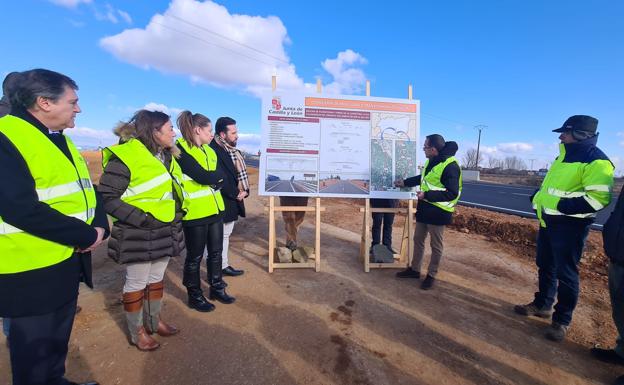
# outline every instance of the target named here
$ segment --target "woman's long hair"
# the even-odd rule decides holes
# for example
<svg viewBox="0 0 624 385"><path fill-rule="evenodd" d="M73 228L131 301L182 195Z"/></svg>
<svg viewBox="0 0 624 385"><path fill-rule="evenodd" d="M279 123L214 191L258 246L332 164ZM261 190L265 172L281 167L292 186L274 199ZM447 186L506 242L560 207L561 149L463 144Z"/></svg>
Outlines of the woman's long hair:
<svg viewBox="0 0 624 385"><path fill-rule="evenodd" d="M155 132L159 130L170 120L170 116L162 112L158 111L138 110L128 122L120 122L113 132L120 137L120 143L124 143L134 138L142 142L151 153L155 154L161 149L154 137ZM174 153L175 144L170 150Z"/></svg>
<svg viewBox="0 0 624 385"><path fill-rule="evenodd" d="M196 146L193 139L194 131L194 127L205 127L212 122L208 117L198 113L193 114L191 111L186 110L180 113L176 121L178 127L181 132L183 138L187 142L190 147Z"/></svg>

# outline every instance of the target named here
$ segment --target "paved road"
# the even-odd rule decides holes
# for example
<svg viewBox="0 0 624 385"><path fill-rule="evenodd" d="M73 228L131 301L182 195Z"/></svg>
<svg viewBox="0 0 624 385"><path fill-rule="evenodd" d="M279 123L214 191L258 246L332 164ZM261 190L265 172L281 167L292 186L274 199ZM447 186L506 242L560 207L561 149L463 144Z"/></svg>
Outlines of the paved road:
<svg viewBox="0 0 624 385"><path fill-rule="evenodd" d="M368 194L368 191L361 188L355 185L348 181L340 181L326 188L321 190L322 193L328 193L349 194Z"/></svg>
<svg viewBox="0 0 624 385"><path fill-rule="evenodd" d="M285 181L271 181L267 182L265 187L266 191L275 192L305 192L309 193L316 192L316 185L307 182L299 181L292 181L287 180Z"/></svg>
<svg viewBox="0 0 624 385"><path fill-rule="evenodd" d="M529 199L536 189L536 187L505 185L483 182L464 182L460 204L468 206L477 207L494 211L535 218ZM593 227L600 230L613 209L615 202L615 198L610 206L598 213L596 222Z"/></svg>

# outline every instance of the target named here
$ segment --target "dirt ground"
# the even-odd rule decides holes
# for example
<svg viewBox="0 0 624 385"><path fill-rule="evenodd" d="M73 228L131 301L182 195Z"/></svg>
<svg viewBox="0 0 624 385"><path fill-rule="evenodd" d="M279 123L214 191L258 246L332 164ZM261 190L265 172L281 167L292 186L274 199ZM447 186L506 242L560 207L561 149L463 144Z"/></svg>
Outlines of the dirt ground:
<svg viewBox="0 0 624 385"><path fill-rule="evenodd" d="M247 272L243 276L227 279L229 292L238 298L234 305L218 305L213 313L199 313L188 308L181 280L182 259L173 259L167 271L163 317L183 330L178 336L157 339L163 344L157 352L143 353L128 345L120 297L125 269L108 259L103 246L94 254L95 291L82 286L79 301L84 310L76 316L67 363L67 376L74 381L96 380L103 384L392 384L528 384L535 385L608 384L624 370L591 359L588 350L595 342L610 347L615 339L604 273L604 257L596 250L582 266L582 293L568 340L562 343L549 342L542 336L549 322L535 318L526 318L513 314L513 304L530 302L536 287L536 270L532 260L535 227L532 221L460 207L455 226L445 234L445 254L436 285L432 291L421 291L416 280L397 280L392 269L378 269L366 274L358 254L362 221L361 200L323 199L326 210L322 215L321 271L285 269L267 273L268 198L256 196L257 174L252 174L253 194L246 202L249 216L236 224L231 243L231 263ZM0 343L0 384L8 384L10 369L6 347ZM300 244L313 245L313 218L308 217L300 233ZM404 220L397 217L393 234L398 245ZM278 225L278 240L284 241L281 221ZM600 241L596 233L589 243Z"/></svg>

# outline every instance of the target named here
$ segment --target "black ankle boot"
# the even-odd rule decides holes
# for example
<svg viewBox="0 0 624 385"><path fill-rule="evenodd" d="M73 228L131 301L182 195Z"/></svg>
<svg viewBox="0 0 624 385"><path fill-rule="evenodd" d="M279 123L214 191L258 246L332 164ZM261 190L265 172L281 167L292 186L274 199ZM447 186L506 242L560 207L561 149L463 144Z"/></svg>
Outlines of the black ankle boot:
<svg viewBox="0 0 624 385"><path fill-rule="evenodd" d="M188 306L191 308L196 310L200 312L209 312L214 310L215 306L206 299L201 291L196 289L195 290L189 289L188 292Z"/></svg>
<svg viewBox="0 0 624 385"><path fill-rule="evenodd" d="M212 300L216 300L224 304L231 304L235 302L235 297L233 297L227 294L225 290L225 286L223 285L213 285L215 286L211 286L210 291L209 298Z"/></svg>

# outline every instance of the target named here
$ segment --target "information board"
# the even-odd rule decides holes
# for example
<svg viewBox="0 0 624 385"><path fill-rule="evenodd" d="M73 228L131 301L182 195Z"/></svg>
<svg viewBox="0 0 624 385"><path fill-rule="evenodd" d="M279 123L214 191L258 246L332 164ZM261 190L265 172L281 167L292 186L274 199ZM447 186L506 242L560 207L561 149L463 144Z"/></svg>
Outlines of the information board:
<svg viewBox="0 0 624 385"><path fill-rule="evenodd" d="M418 175L417 164L420 112L419 101L400 99L337 95L328 96L273 91L264 95L262 102L262 134L260 156L259 195L326 197L376 198L408 199L416 197L412 188L394 188L394 180Z"/></svg>

